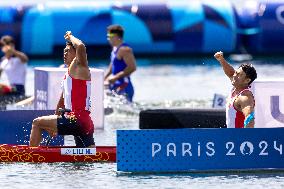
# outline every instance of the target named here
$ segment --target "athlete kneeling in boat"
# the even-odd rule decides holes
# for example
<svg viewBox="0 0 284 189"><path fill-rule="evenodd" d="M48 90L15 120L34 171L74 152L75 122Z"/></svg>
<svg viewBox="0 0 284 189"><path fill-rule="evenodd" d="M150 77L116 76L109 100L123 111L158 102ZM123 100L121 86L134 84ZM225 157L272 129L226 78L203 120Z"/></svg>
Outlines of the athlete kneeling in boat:
<svg viewBox="0 0 284 189"><path fill-rule="evenodd" d="M216 53L215 53L214 57L219 61L222 66L225 73L230 79L233 86L233 88L230 96L229 96L226 108L226 123L228 128L244 128L248 127L253 128L254 126L254 112L255 102L254 97L252 93L249 89L252 82L257 78L257 74L255 68L250 64L243 64L236 70L225 60L221 51Z"/></svg>
<svg viewBox="0 0 284 189"><path fill-rule="evenodd" d="M55 112L56 115L52 115L39 117L33 120L30 138L30 146L38 146L42 139L41 134L44 129L52 136L61 135L73 135L75 139L76 147L94 147L94 140L93 136L94 130L94 125L89 115L90 113L90 106L91 76L88 65L86 49L83 43L68 31L64 37L67 41L64 51L64 64L66 64L68 68L63 80L63 90ZM71 110L71 112L60 112L61 109L66 110Z"/></svg>

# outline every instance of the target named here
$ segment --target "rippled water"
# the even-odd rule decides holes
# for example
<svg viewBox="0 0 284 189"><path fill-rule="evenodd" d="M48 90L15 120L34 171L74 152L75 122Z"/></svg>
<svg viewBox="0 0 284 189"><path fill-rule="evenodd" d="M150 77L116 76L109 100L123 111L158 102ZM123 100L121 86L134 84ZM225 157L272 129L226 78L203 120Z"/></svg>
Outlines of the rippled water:
<svg viewBox="0 0 284 189"><path fill-rule="evenodd" d="M184 174L157 174L137 175L116 173L116 163L98 163L90 164L57 163L51 164L43 163L39 164L25 163L0 163L0 188L70 188L184 188L226 188L235 189L248 188L252 189L265 188L284 188L284 173L265 173L261 172L249 173L214 173L202 174L198 173ZM140 109L155 108L198 108L211 107L213 97L214 93L227 94L230 88L229 80L225 77L221 68L214 59L206 58L180 58L178 59L169 58L165 59L137 59L138 70L132 77L135 89L134 105L114 104L116 108L115 112L105 118L105 129L96 131L95 138L97 145L116 145L115 133L117 129L138 129L138 114ZM259 58L254 61L258 73L259 79L284 78L284 65L280 64L284 59L284 58ZM33 95L33 67L40 65L54 66L59 65L60 61L32 61L28 70L27 91L29 95ZM91 61L91 66L104 69L107 68L103 61ZM73 144L73 140L67 137L67 145ZM5 77L0 80L5 82Z"/></svg>
<svg viewBox="0 0 284 189"><path fill-rule="evenodd" d="M224 188L241 189L245 188L256 189L264 188L275 189L279 189L284 187L284 173L278 173L218 173L202 174L198 173L184 174L157 174L135 175L120 173L116 173L116 165L112 163L76 164L72 163L61 163L51 164L43 163L39 164L19 163L12 163L8 164L0 164L1 170L0 180L2 189L11 188L28 188L32 189L63 188L132 188L165 188L169 189L174 188L193 188L197 189L210 188L215 189Z"/></svg>

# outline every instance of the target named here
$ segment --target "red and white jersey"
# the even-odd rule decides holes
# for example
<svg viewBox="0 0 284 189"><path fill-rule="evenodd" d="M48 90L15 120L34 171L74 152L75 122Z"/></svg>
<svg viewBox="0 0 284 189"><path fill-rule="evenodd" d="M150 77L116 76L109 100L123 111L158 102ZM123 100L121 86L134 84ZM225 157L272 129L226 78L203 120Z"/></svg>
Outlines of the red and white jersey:
<svg viewBox="0 0 284 189"><path fill-rule="evenodd" d="M85 135L92 134L94 131L94 125L90 116L91 100L90 101L91 93L91 80L84 80L72 78L69 73L70 72L67 72L64 77L63 84L62 82L63 93L64 103L65 109L70 109L75 115L77 119L77 123L79 124L81 129L80 133L87 134Z"/></svg>
<svg viewBox="0 0 284 189"><path fill-rule="evenodd" d="M85 110L90 111L91 105L90 96L91 98L91 80L84 80L72 78L68 72L67 72L64 77L63 83L62 88L63 86L63 92L64 104L66 109L69 109L74 112Z"/></svg>
<svg viewBox="0 0 284 189"><path fill-rule="evenodd" d="M244 123L245 117L242 112L236 109L234 105L234 102L237 98L239 96L245 91L251 91L247 88L246 88L234 96L233 96L235 89L233 89L231 94L228 98L227 100L226 111L226 122L227 128L242 128L244 127Z"/></svg>

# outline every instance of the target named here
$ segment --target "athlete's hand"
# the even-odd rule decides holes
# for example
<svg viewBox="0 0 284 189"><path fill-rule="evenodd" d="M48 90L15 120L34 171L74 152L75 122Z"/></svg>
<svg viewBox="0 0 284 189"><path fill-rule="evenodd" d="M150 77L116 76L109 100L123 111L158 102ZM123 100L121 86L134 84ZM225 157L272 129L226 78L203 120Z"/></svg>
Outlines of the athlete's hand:
<svg viewBox="0 0 284 189"><path fill-rule="evenodd" d="M70 41L71 35L72 37L72 32L71 31L67 31L65 35L64 36L64 37L66 41Z"/></svg>
<svg viewBox="0 0 284 189"><path fill-rule="evenodd" d="M57 136L57 132L51 132L50 135L53 139L54 138Z"/></svg>
<svg viewBox="0 0 284 189"><path fill-rule="evenodd" d="M214 54L214 56L218 61L219 61L223 59L223 52L221 51L217 52Z"/></svg>
<svg viewBox="0 0 284 189"><path fill-rule="evenodd" d="M108 79L104 80L104 85L105 87L110 85L109 81L107 80Z"/></svg>
<svg viewBox="0 0 284 189"><path fill-rule="evenodd" d="M116 83L114 82L119 78L115 77L117 76L111 75L107 78L108 83L112 84Z"/></svg>

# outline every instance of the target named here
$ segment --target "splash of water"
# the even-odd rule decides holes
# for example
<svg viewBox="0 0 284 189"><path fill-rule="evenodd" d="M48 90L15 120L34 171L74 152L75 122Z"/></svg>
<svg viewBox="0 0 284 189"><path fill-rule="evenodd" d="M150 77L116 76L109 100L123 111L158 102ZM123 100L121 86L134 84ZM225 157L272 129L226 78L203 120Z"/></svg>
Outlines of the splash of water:
<svg viewBox="0 0 284 189"><path fill-rule="evenodd" d="M119 95L113 91L108 91L105 93L104 104L105 110L108 109L109 112L105 114L108 115L114 112L117 113L137 116L142 110L160 108L210 108L212 105L212 99L198 100L194 99L182 100L166 100L158 102L129 102L124 95ZM109 111L110 109L113 111Z"/></svg>

